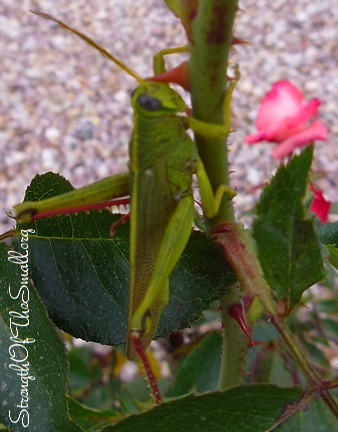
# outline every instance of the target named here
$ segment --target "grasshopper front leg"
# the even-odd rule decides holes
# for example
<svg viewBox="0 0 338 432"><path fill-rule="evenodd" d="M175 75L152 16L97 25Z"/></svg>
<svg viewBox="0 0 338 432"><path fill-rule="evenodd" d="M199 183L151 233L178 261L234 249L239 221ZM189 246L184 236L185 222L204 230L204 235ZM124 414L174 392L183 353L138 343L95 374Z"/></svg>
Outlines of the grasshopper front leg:
<svg viewBox="0 0 338 432"><path fill-rule="evenodd" d="M189 68L188 61L184 61L176 67L168 71L166 69L165 65L164 56L171 54L182 53L189 52L189 46L182 46L180 47L170 48L164 49L158 52L153 58L153 64L154 76L147 79L155 82L168 83L166 84L173 83L179 85L187 91L189 91L190 86L189 79Z"/></svg>
<svg viewBox="0 0 338 432"><path fill-rule="evenodd" d="M230 201L236 196L236 192L227 185L220 185L214 194L212 187L206 172L203 164L200 158L197 163L196 174L198 182L201 199L202 203L202 207L204 215L208 218L214 217L217 213L220 206L222 200L224 196Z"/></svg>
<svg viewBox="0 0 338 432"><path fill-rule="evenodd" d="M153 56L153 66L154 74L156 75L168 73L167 72L165 65L164 57L171 54L186 53L190 51L189 46L180 46L178 47L168 48L160 50L158 53Z"/></svg>

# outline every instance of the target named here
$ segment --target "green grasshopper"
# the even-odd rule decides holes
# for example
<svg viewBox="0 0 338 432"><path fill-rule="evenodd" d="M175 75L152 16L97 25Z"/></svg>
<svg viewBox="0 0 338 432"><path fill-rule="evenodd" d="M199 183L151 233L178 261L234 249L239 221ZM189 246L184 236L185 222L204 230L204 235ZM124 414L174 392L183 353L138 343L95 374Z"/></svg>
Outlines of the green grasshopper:
<svg viewBox="0 0 338 432"><path fill-rule="evenodd" d="M134 112L134 128L129 147L129 172L106 178L93 184L57 197L37 202L26 202L14 206L13 213L19 222L26 222L49 212L55 214L60 210L75 206L87 209L91 203L102 202L130 194L130 291L127 348L127 355L130 360L136 358L139 352L135 347L135 338L147 349L154 336L162 310L169 300L169 278L187 243L191 232L195 214L192 181L193 173L197 176L204 215L209 218L215 216L224 194L230 201L236 194L227 186L221 185L214 194L194 143L187 133L188 126L201 135L217 137L229 134L229 129L222 126L206 124L186 116L186 106L181 96L166 84L144 80L89 37L48 15L34 12L42 17L50 19L78 36L92 46L138 81L139 85L132 94L132 105Z"/></svg>

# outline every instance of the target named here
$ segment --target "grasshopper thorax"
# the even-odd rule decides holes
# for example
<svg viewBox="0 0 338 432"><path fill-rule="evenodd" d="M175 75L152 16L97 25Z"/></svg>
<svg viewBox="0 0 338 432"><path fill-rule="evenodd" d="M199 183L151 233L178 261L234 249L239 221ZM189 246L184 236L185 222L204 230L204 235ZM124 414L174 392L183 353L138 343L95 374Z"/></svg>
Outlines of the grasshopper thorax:
<svg viewBox="0 0 338 432"><path fill-rule="evenodd" d="M184 101L178 93L170 88L167 84L151 82L147 82L146 85L141 85L134 90L132 94L132 105L135 111L142 115L151 117L175 114L179 112L186 112L186 106Z"/></svg>

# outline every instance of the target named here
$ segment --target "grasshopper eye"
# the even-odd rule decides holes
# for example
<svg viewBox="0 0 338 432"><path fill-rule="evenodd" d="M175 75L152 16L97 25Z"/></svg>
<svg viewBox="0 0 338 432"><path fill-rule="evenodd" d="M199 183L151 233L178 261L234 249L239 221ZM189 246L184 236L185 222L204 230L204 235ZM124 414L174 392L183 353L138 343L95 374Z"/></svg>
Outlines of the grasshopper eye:
<svg viewBox="0 0 338 432"><path fill-rule="evenodd" d="M162 104L160 100L155 97L147 95L148 94L143 94L138 98L138 102L140 106L144 109L148 111L157 111L161 109L162 108Z"/></svg>

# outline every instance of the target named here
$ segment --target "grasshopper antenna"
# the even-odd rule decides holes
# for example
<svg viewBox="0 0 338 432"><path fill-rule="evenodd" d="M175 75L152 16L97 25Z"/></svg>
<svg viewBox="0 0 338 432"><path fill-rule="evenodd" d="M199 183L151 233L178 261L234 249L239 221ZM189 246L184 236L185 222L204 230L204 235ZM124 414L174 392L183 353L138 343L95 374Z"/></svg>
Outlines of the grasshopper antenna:
<svg viewBox="0 0 338 432"><path fill-rule="evenodd" d="M117 65L128 74L138 81L142 85L147 85L146 81L141 78L136 72L132 71L129 67L119 60L100 45L92 39L83 33L73 28L61 21L48 14L35 10L31 10L29 11L45 19L50 20L56 23L65 29L75 34L88 44L94 48L98 51L104 56L113 62Z"/></svg>

